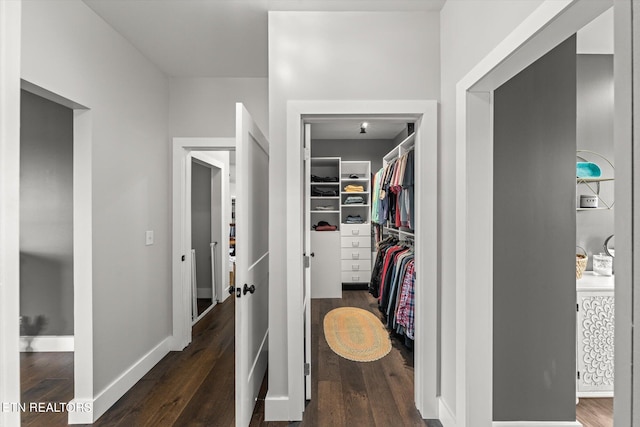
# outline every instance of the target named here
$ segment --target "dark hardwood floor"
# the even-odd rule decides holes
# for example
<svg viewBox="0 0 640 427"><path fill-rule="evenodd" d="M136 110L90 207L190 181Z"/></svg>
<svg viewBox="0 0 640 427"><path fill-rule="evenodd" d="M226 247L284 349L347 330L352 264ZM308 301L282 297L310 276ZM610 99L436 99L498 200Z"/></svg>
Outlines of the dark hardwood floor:
<svg viewBox="0 0 640 427"><path fill-rule="evenodd" d="M41 412L28 410L31 403L68 402L73 398L73 352L39 352L37 353L21 353L20 357L21 365L20 369L21 379L21 402L26 404L27 408L21 415L21 426L67 426L67 412Z"/></svg>
<svg viewBox="0 0 640 427"><path fill-rule="evenodd" d="M421 419L413 403L413 356L400 339L392 339L393 347L391 353L378 361L365 363L353 362L339 357L328 347L322 329L323 316L331 309L342 306L354 306L369 310L379 316L375 300L365 291L343 291L343 299L312 300L312 336L313 366L312 400L306 406L303 422L264 422L264 398L268 384L265 378L250 425L271 427L298 426L440 426L439 421L425 421ZM233 426L235 422L234 405L234 300L230 298L225 303L217 305L194 327L192 344L181 352L171 352L149 372L93 425L130 427L147 426ZM21 357L22 401L67 402L73 398L73 353L23 353ZM586 427L612 427L612 399L581 399L577 408L578 418ZM67 413L24 413L23 426L66 426Z"/></svg>

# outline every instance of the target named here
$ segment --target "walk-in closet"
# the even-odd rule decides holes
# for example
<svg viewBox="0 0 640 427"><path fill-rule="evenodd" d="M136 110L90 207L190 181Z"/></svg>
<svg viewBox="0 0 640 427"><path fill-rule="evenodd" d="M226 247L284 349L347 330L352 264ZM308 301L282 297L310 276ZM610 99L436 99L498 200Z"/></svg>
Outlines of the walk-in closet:
<svg viewBox="0 0 640 427"><path fill-rule="evenodd" d="M339 365L340 371L349 372L347 379L336 392L342 399L374 393L375 381L387 381L385 376L396 378L395 393L409 398L385 400L386 411L403 414L406 423L421 419L411 397L414 390L414 291L416 275L414 257L415 201L415 140L414 123L400 120L359 119L307 124L305 128L306 154L305 212L309 250L312 333L312 358L315 362L314 372L318 380L313 387L324 387L323 380L333 370L329 367ZM363 401L359 404L372 407L358 413L369 413L371 425L375 423L378 410L372 404ZM311 397L320 391L311 389Z"/></svg>

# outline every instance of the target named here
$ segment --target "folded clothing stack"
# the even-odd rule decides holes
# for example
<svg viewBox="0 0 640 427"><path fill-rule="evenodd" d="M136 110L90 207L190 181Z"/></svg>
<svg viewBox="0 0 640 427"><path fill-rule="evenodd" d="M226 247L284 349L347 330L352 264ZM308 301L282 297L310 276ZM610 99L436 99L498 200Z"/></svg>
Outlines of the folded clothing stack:
<svg viewBox="0 0 640 427"><path fill-rule="evenodd" d="M335 231L337 230L337 226L329 224L327 221L319 221L318 224L312 226L312 228L316 231Z"/></svg>
<svg viewBox="0 0 640 427"><path fill-rule="evenodd" d="M364 204L365 202L363 197L361 196L349 196L345 199L344 204Z"/></svg>
<svg viewBox="0 0 640 427"><path fill-rule="evenodd" d="M311 175L311 182L339 182L339 181L338 177L320 177L315 175Z"/></svg>
<svg viewBox="0 0 640 427"><path fill-rule="evenodd" d="M322 206L316 206L315 209L316 210L330 211L331 210L338 210L331 205L324 205Z"/></svg>
<svg viewBox="0 0 640 427"><path fill-rule="evenodd" d="M364 219L360 216L362 215L348 215L345 221L345 224L360 224L364 223Z"/></svg>
<svg viewBox="0 0 640 427"><path fill-rule="evenodd" d="M338 195L338 191L336 190L316 188L312 188L312 196L329 197Z"/></svg>
<svg viewBox="0 0 640 427"><path fill-rule="evenodd" d="M364 187L361 185L348 185L344 187L344 191L347 192L364 192Z"/></svg>

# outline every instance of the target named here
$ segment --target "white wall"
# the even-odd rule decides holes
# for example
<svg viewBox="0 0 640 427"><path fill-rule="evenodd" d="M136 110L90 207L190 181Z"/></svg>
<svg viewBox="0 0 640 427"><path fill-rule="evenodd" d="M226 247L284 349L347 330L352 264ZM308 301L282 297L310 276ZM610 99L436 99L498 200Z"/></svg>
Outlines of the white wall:
<svg viewBox="0 0 640 427"><path fill-rule="evenodd" d="M440 14L441 86L441 139L439 154L440 176L439 185L440 229L441 277L441 394L444 402L455 415L456 408L456 363L455 284L456 273L455 256L455 187L456 181L455 158L455 114L456 108L455 85L468 72L514 29L540 4L543 0L478 0L471 1L449 0L444 6Z"/></svg>
<svg viewBox="0 0 640 427"><path fill-rule="evenodd" d="M270 250L270 299L269 386L267 412L273 409L272 402L288 396L287 359L286 276L285 247L286 237L282 234L287 222L282 213L285 202L285 176L286 106L288 100L438 99L440 94L439 21L437 12L269 12L269 122L271 147L270 190L271 245Z"/></svg>
<svg viewBox="0 0 640 427"><path fill-rule="evenodd" d="M235 137L235 102L242 102L257 122L264 134L268 136L268 78L171 78L170 83L170 134L175 137Z"/></svg>
<svg viewBox="0 0 640 427"><path fill-rule="evenodd" d="M94 395L101 392L137 361L171 334L170 207L170 146L167 132L169 91L167 79L136 50L80 0L34 1L23 2L22 53L22 78L92 109L93 273L93 317ZM145 247L145 230L155 230L155 245Z"/></svg>

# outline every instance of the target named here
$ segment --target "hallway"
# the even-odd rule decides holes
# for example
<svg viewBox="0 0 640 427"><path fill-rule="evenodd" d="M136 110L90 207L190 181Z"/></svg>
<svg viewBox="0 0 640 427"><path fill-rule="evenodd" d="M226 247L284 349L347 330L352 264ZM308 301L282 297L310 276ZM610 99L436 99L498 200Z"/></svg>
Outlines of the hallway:
<svg viewBox="0 0 640 427"><path fill-rule="evenodd" d="M234 299L230 298L215 307L193 328L193 343L182 352L171 352L93 425L106 427L173 426L234 426ZM441 427L438 421L422 421L413 404L413 356L399 340L393 339L391 353L380 360L368 363L353 362L337 356L326 343L321 326L325 314L336 307L353 306L366 309L379 316L375 300L365 291L343 291L343 299L312 299L312 348L315 367L312 387L313 399L307 405L302 423L264 422L264 398L266 391L265 380L250 426L282 427L287 426L386 426L391 425ZM72 398L73 353L22 353L23 401L67 402ZM578 418L587 427L601 427L613 425L606 419L612 415L611 399L581 399L578 408ZM66 426L66 413L23 414L23 426ZM593 415L594 411L602 414L604 409L605 419Z"/></svg>

